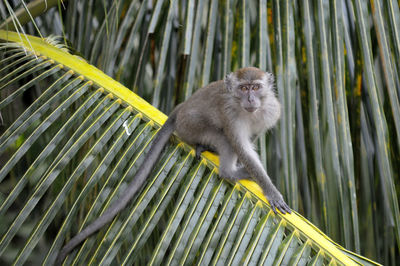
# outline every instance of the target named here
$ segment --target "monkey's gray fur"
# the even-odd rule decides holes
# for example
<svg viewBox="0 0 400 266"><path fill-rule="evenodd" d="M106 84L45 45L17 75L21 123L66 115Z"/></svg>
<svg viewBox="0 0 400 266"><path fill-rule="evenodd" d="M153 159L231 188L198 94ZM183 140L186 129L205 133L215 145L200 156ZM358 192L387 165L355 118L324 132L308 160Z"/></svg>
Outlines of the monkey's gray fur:
<svg viewBox="0 0 400 266"><path fill-rule="evenodd" d="M103 214L67 243L60 252L57 258L56 265L60 265L71 251L84 240L110 222L128 203L142 186L150 173L174 130L182 140L196 147L198 155L207 148L217 152L220 157L219 173L221 177L234 181L241 179L253 179L260 185L273 210L279 209L283 213L292 213L289 207L285 202L281 194L275 187L264 169L256 151L253 147L252 139L274 126L280 118L281 108L273 90L274 79L272 74L264 72L257 68L248 66L226 76L224 80L214 82L198 90L186 101L177 106L157 134L143 163L121 198L108 208Z"/></svg>

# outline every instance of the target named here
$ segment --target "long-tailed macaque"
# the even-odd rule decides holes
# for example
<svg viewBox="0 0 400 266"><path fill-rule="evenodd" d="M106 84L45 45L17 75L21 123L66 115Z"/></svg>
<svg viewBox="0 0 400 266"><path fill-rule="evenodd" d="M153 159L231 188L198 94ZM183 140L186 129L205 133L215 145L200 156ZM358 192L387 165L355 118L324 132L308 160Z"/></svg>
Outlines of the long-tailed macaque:
<svg viewBox="0 0 400 266"><path fill-rule="evenodd" d="M283 213L291 213L291 209L285 202L281 194L275 187L264 169L256 151L253 147L252 140L256 136L262 134L276 124L280 116L281 108L273 90L273 75L253 67L246 67L227 75L224 80L214 82L198 90L186 101L177 106L157 134L143 163L138 170L135 176L120 199L110 206L103 214L67 243L61 251L55 264L61 264L67 254L85 239L111 221L127 204L142 186L149 175L174 130L181 139L191 145L195 146L198 154L206 149L210 149L217 152L220 158L219 175L224 178L233 181L250 178L256 181L261 187L273 210L279 209Z"/></svg>

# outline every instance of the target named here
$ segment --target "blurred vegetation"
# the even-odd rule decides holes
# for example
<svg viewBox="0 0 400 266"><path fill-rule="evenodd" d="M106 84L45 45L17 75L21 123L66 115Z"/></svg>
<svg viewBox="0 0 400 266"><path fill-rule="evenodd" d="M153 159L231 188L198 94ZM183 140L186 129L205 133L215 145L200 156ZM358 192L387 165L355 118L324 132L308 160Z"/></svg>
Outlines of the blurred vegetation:
<svg viewBox="0 0 400 266"><path fill-rule="evenodd" d="M274 181L292 208L302 214L334 240L346 248L387 265L393 265L400 260L400 216L399 211L400 179L400 68L400 22L399 1L336 0L332 1L207 0L79 1L62 1L48 1L49 8L31 12L36 24L30 22L22 27L26 33L45 36L54 35L63 36L62 41L78 56L84 58L167 114L174 106L188 97L198 88L240 67L252 65L274 73L276 77L276 88L283 107L283 114L279 127L258 140L260 155ZM4 200L25 168L39 153L31 148L17 168L13 169L0 187L0 203ZM24 92L20 104L1 112L1 122L6 125L25 109L39 93L40 87ZM20 1L3 0L0 4L2 22L19 8L26 10ZM7 160L7 155L0 155L0 166ZM22 195L16 202L23 204L25 200ZM10 29L14 23L1 26ZM30 188L36 185L33 179Z"/></svg>

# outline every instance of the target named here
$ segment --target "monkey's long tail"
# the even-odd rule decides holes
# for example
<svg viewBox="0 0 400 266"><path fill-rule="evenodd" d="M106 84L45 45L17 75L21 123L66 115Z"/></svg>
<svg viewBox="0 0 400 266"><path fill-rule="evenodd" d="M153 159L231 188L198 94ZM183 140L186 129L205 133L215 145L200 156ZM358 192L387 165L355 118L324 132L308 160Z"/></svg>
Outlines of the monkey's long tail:
<svg viewBox="0 0 400 266"><path fill-rule="evenodd" d="M154 140L151 145L150 149L145 158L143 163L139 168L136 174L120 198L111 205L103 214L90 224L83 230L71 239L61 250L56 260L55 265L61 265L69 253L84 240L108 223L124 208L140 189L149 175L158 159L164 147L175 130L176 112L173 112L162 127L157 133Z"/></svg>

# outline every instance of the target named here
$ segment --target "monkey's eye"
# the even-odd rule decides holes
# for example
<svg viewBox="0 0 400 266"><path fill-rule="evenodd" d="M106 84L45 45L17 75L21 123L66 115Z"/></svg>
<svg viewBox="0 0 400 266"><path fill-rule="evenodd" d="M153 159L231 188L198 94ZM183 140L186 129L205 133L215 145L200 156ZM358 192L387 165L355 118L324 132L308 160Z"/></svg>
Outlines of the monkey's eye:
<svg viewBox="0 0 400 266"><path fill-rule="evenodd" d="M247 86L242 85L241 87L240 85L240 89L244 92L248 90Z"/></svg>
<svg viewBox="0 0 400 266"><path fill-rule="evenodd" d="M259 84L255 84L254 86L253 84L253 90L256 91L260 88L260 85Z"/></svg>

